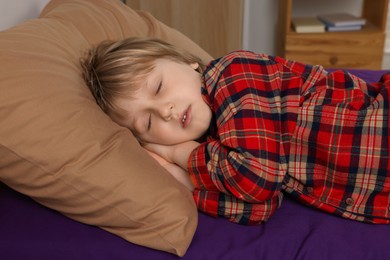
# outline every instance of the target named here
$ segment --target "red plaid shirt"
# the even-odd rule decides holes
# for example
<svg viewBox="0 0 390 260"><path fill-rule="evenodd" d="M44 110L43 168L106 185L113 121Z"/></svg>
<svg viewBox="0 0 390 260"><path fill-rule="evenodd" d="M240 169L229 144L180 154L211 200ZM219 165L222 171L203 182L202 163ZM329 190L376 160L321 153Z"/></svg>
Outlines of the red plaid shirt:
<svg viewBox="0 0 390 260"><path fill-rule="evenodd" d="M214 113L208 139L193 151L189 159L188 168L192 180L195 185L194 198L199 209L207 214L226 217L231 221L246 224L260 223L267 220L281 204L284 192L308 205L346 218L373 223L390 223L390 194L389 119L390 84L383 81L373 85L345 72L339 71L328 74L322 67L306 65L276 57L240 51L213 61L204 73L203 97Z"/></svg>

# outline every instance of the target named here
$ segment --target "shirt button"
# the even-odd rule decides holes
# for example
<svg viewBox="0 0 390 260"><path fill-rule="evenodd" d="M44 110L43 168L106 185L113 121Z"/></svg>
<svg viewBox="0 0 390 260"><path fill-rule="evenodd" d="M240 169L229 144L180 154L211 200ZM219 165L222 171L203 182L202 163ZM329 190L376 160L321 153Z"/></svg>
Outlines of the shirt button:
<svg viewBox="0 0 390 260"><path fill-rule="evenodd" d="M348 206L352 206L354 204L354 200L351 198L347 198L346 201L345 201Z"/></svg>

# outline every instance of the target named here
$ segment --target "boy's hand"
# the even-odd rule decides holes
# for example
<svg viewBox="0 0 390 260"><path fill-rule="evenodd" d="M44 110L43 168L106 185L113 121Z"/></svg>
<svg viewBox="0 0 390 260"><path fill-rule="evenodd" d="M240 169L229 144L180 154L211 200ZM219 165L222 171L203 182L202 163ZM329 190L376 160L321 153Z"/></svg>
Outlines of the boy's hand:
<svg viewBox="0 0 390 260"><path fill-rule="evenodd" d="M167 161L163 158L155 153L145 149L151 156L152 157L157 160L161 166L162 166L178 181L187 187L190 191L194 191L194 186L191 181L188 172L179 166L173 163L171 163Z"/></svg>
<svg viewBox="0 0 390 260"><path fill-rule="evenodd" d="M142 146L146 149L152 152L157 154L166 160L171 163L173 163L172 156L174 147L172 146L162 145L158 144L146 143L142 143Z"/></svg>
<svg viewBox="0 0 390 260"><path fill-rule="evenodd" d="M195 141L189 141L182 143L178 144L169 146L157 144L143 144L144 148L159 155L168 161L174 163L178 165L184 169L187 170L187 162L190 155L192 151L200 145L201 144Z"/></svg>

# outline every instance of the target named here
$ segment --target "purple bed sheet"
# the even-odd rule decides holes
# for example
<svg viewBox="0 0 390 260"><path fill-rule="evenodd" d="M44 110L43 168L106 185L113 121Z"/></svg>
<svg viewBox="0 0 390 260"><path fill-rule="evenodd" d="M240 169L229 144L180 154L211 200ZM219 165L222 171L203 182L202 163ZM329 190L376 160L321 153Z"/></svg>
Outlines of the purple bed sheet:
<svg viewBox="0 0 390 260"><path fill-rule="evenodd" d="M307 207L296 202L289 197L285 197L281 207L267 223L257 226L244 226L231 223L224 219L215 219L199 213L199 224L192 243L186 254L182 259L220 259L227 260L244 259L248 260L257 259L333 259L352 259L356 260L365 259L390 259L390 225L378 225L366 224L344 219ZM135 245L96 227L83 224L72 220L54 211L40 205L29 198L5 186L1 186L0 194L0 259L7 260L32 259L47 259L66 260L91 259L95 260L150 259L156 260L173 259L179 259L179 257L163 252ZM353 73L371 82L377 81L384 71L349 70Z"/></svg>

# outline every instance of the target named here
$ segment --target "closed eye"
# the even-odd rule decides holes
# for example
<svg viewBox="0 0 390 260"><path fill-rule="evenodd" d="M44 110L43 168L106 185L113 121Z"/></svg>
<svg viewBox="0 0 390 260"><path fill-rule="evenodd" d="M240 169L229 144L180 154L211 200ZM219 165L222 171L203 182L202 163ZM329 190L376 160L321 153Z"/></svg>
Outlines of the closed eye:
<svg viewBox="0 0 390 260"><path fill-rule="evenodd" d="M159 85L156 91L156 95L159 93L162 87L162 81L160 81Z"/></svg>
<svg viewBox="0 0 390 260"><path fill-rule="evenodd" d="M148 124L147 128L148 132L151 128L152 123L151 122L151 114L149 114Z"/></svg>

